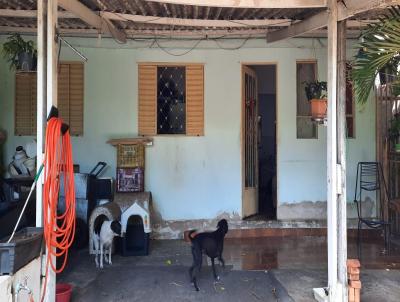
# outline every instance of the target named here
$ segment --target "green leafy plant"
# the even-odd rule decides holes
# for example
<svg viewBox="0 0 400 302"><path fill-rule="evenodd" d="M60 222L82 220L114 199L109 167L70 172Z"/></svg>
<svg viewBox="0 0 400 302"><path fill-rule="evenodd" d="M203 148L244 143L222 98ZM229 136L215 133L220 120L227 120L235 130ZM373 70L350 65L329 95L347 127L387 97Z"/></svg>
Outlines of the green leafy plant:
<svg viewBox="0 0 400 302"><path fill-rule="evenodd" d="M314 82L306 82L305 88L305 92L308 100L317 99L323 99L327 98L327 82L321 81L323 82L316 81Z"/></svg>
<svg viewBox="0 0 400 302"><path fill-rule="evenodd" d="M384 73L389 73L396 92L400 86L398 69L400 60L400 7L393 7L388 10L389 12L379 18L379 22L368 26L366 30L362 33L361 38L362 42L357 45L358 53L353 62L353 67L352 78L354 85L355 95L357 102L364 104L367 102L369 94L375 83L375 79L379 72Z"/></svg>
<svg viewBox="0 0 400 302"><path fill-rule="evenodd" d="M17 33L8 37L7 40L3 45L3 55L7 60L10 64L10 69L19 69L20 66L19 57L20 54L25 53L32 54L32 56L36 57L37 51L34 45L33 41L26 41Z"/></svg>

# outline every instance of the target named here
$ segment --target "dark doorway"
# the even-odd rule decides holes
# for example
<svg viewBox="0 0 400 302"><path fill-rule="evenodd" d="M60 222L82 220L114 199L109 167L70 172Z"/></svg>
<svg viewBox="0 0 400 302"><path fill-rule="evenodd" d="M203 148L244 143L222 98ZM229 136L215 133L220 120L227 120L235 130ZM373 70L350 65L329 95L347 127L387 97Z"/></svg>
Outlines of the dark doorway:
<svg viewBox="0 0 400 302"><path fill-rule="evenodd" d="M257 73L258 85L258 179L259 183L258 188L258 216L262 219L276 219L276 178L277 174L276 163L276 78L276 65L271 64L267 65L255 65L249 66Z"/></svg>

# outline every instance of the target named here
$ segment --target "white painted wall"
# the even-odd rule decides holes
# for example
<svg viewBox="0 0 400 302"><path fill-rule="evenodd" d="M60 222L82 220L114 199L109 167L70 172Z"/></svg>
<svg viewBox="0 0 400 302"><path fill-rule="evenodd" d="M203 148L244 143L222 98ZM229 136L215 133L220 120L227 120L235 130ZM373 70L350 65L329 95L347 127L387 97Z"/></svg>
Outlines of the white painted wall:
<svg viewBox="0 0 400 302"><path fill-rule="evenodd" d="M0 276L0 301L6 302L30 301L28 291L22 290L19 292L17 297L15 297L15 291L18 284L22 284L27 286L32 292L32 297L34 301L40 301L40 279L41 265L40 256L23 267L19 270L12 276L6 275Z"/></svg>
<svg viewBox="0 0 400 302"><path fill-rule="evenodd" d="M205 63L205 137L157 136L154 140L154 146L146 149L145 189L152 192L155 205L163 219L171 220L212 218L224 212L232 214L241 212L241 153L240 149L241 89L241 63L272 62L277 63L278 133L278 204L326 200L326 129L320 126L317 139L296 139L296 60L317 59L320 79L326 79L326 48L313 49L311 40L294 39L288 42L266 45L264 40L250 41L240 50L219 50L212 41L200 43L196 49L183 56L178 57L169 55L159 48L147 48L148 44L131 42L126 46L115 45L103 38L99 49L97 40L68 39L88 57L89 61L85 65L85 89L84 136L73 139L74 161L81 166L81 171L89 171L100 159L110 164L107 175L115 176L116 151L104 142L111 138L137 136L137 62L194 62ZM348 199L352 201L356 161L375 159L375 145L374 108L371 101L365 108L358 108L356 114L356 139L348 140ZM13 136L13 119L14 113L13 100L14 78L2 60L0 70L0 126L8 130L9 136L6 146L6 161L9 162L16 146L31 138ZM176 54L188 51L195 42L178 43L161 41L168 51ZM63 49L61 56L63 60L79 60L70 50ZM240 45L241 41L222 42L227 48Z"/></svg>

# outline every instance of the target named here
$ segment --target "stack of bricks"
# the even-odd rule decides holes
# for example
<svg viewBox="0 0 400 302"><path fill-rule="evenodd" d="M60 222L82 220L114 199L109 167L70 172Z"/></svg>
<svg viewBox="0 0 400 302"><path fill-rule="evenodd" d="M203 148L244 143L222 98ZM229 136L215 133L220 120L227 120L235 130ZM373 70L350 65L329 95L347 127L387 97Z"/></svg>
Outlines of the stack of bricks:
<svg viewBox="0 0 400 302"><path fill-rule="evenodd" d="M360 274L360 263L358 259L348 259L347 262L348 284L348 301L351 302L360 302L361 287Z"/></svg>

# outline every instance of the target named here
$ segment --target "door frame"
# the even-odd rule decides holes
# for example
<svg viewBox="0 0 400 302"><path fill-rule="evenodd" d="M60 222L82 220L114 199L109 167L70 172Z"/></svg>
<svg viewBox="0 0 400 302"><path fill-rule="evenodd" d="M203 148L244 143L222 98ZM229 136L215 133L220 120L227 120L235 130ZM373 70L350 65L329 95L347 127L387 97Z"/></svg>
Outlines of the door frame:
<svg viewBox="0 0 400 302"><path fill-rule="evenodd" d="M240 63L240 77L241 81L240 86L241 86L240 101L241 114L240 127L240 140L241 150L240 154L241 176L242 185L241 186L241 216L243 220L245 196L245 154L245 136L244 138L245 132L245 105L243 100L244 88L244 81L243 77L244 73L244 66L254 65L267 66L275 66L275 105L276 111L275 115L276 121L275 129L276 159L275 166L276 164L276 204L277 208L276 219L278 219L278 208L279 202L278 198L280 189L279 174L279 167L278 162L279 152L279 139L278 135L279 131L279 110L278 103L279 97L278 93L279 81L279 65L277 61L253 62L249 62L245 61Z"/></svg>

